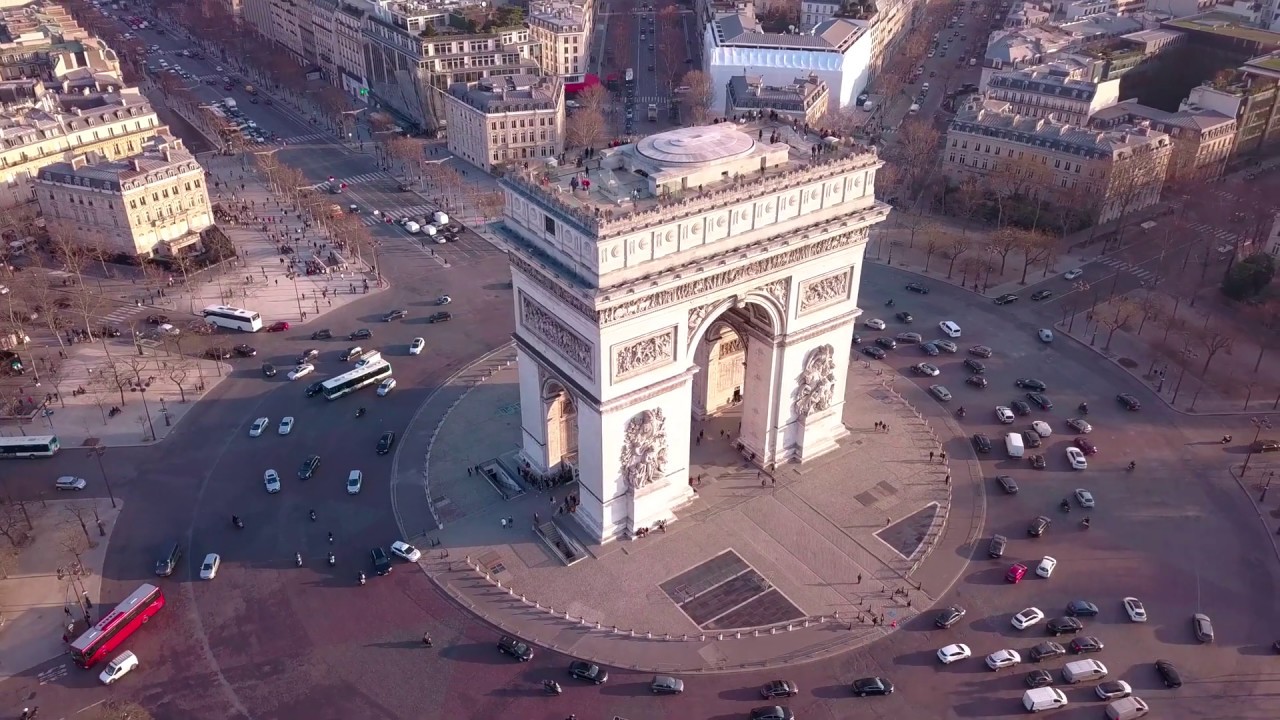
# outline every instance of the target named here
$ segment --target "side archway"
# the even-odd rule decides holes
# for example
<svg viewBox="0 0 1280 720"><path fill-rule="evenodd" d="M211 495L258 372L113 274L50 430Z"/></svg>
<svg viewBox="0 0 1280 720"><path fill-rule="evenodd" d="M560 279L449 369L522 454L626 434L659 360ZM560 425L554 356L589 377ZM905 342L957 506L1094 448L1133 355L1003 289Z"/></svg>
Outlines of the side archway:
<svg viewBox="0 0 1280 720"><path fill-rule="evenodd" d="M578 426L577 405L571 393L558 380L548 380L544 383L542 395L543 414L546 424L546 436L547 469L551 471L566 465L575 466L578 454Z"/></svg>

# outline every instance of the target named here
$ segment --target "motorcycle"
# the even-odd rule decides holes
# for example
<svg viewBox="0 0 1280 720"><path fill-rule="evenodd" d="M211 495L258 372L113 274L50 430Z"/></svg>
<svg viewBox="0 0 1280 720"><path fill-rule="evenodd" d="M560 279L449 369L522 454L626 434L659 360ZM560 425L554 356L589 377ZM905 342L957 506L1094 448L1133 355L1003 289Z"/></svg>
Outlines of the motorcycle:
<svg viewBox="0 0 1280 720"><path fill-rule="evenodd" d="M966 415L966 411L964 407L962 407L958 409L956 414L960 418L964 418Z"/></svg>
<svg viewBox="0 0 1280 720"><path fill-rule="evenodd" d="M1136 462L1134 461L1130 461L1127 467L1128 472L1129 471L1133 471L1136 467Z"/></svg>
<svg viewBox="0 0 1280 720"><path fill-rule="evenodd" d="M1222 444L1229 444L1232 440L1232 436L1230 435L1224 435L1221 441Z"/></svg>
<svg viewBox="0 0 1280 720"><path fill-rule="evenodd" d="M244 529L244 524L242 519L239 516L233 515L231 519L234 526L240 529Z"/></svg>
<svg viewBox="0 0 1280 720"><path fill-rule="evenodd" d="M886 307L891 307L895 306L895 302L893 299L889 299L886 303Z"/></svg>
<svg viewBox="0 0 1280 720"><path fill-rule="evenodd" d="M1068 499L1063 499L1061 503L1060 502L1060 507L1063 512L1070 513L1071 511L1071 505Z"/></svg>
<svg viewBox="0 0 1280 720"><path fill-rule="evenodd" d="M1091 524L1090 518L1086 517L1081 521L1081 525L1083 529L1088 529Z"/></svg>
<svg viewBox="0 0 1280 720"><path fill-rule="evenodd" d="M361 586L366 585L366 575L361 571L358 576L358 581Z"/></svg>
<svg viewBox="0 0 1280 720"><path fill-rule="evenodd" d="M1088 408L1087 403L1080 403L1079 410L1082 415L1088 415Z"/></svg>
<svg viewBox="0 0 1280 720"><path fill-rule="evenodd" d="M366 411L365 408L361 407L356 412L356 417L358 418L363 417Z"/></svg>
<svg viewBox="0 0 1280 720"><path fill-rule="evenodd" d="M309 516L311 521L315 522L317 518L317 513L313 510L309 511Z"/></svg>
<svg viewBox="0 0 1280 720"><path fill-rule="evenodd" d="M295 553L296 567L302 567L303 563L302 557L300 553Z"/></svg>
<svg viewBox="0 0 1280 720"><path fill-rule="evenodd" d="M547 680L549 681L544 681L543 686L544 691L548 694L557 696L562 694L562 688L558 682Z"/></svg>
<svg viewBox="0 0 1280 720"><path fill-rule="evenodd" d="M333 568L336 564L336 558L333 552L328 553L327 561L329 566Z"/></svg>

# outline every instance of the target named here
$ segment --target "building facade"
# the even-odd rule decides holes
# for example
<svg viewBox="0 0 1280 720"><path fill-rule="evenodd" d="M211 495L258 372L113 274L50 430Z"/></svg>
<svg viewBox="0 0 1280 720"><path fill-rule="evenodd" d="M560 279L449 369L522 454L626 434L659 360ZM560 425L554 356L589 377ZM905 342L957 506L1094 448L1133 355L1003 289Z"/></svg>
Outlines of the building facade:
<svg viewBox="0 0 1280 720"><path fill-rule="evenodd" d="M119 80L121 71L118 55L101 40L90 35L65 8L58 4L27 2L0 8L0 81L31 79L47 81L71 79L81 75L91 78L104 75Z"/></svg>
<svg viewBox="0 0 1280 720"><path fill-rule="evenodd" d="M492 78L469 83L456 83L449 88L447 111L448 145L451 152L487 172L499 165L558 159L564 150L565 100L563 83L558 77L518 75Z"/></svg>
<svg viewBox="0 0 1280 720"><path fill-rule="evenodd" d="M195 246L200 242L200 233L214 224L203 169L177 138L157 136L145 142L140 152L115 161L96 154L78 154L68 162L53 163L40 171L37 181L37 199L51 235L81 242L99 251L141 258L175 255Z"/></svg>
<svg viewBox="0 0 1280 720"><path fill-rule="evenodd" d="M589 0L574 3L567 0L541 0L530 4L527 19L531 40L537 43L537 59L544 73L557 76L567 83L580 83L588 70L592 29L593 3Z"/></svg>
<svg viewBox="0 0 1280 720"><path fill-rule="evenodd" d="M1098 82L1073 78L1063 69L1053 66L1038 68L995 72L990 75L984 92L988 99L1009 103L1011 113L1038 118L1052 118L1064 123L1079 125L1085 124L1097 110L1113 105L1119 101L1119 78Z"/></svg>
<svg viewBox="0 0 1280 720"><path fill-rule="evenodd" d="M368 94L367 73L365 66L364 35L364 26L367 13L363 9L342 1L333 17L333 39L335 58L336 84L345 91L356 97L364 97Z"/></svg>
<svg viewBox="0 0 1280 720"><path fill-rule="evenodd" d="M760 76L737 75L731 78L727 91L725 117L776 117L805 124L816 126L829 107L829 91L825 83L815 75L804 78L796 78L790 84L779 86L766 85Z"/></svg>
<svg viewBox="0 0 1280 720"><path fill-rule="evenodd" d="M1234 156L1254 156L1270 152L1280 145L1280 56L1280 51L1253 59L1234 71L1226 73L1205 84L1193 88L1186 99L1181 103L1180 110L1210 110L1235 119L1237 130L1233 150Z"/></svg>
<svg viewBox="0 0 1280 720"><path fill-rule="evenodd" d="M1140 104L1135 100L1128 100L1098 112L1090 119L1090 126L1107 131L1122 126L1147 126L1170 137L1173 148L1167 174L1167 183L1192 181L1196 182L1216 179L1224 173L1228 161L1233 154L1237 131L1236 119L1211 110L1187 110L1171 113Z"/></svg>

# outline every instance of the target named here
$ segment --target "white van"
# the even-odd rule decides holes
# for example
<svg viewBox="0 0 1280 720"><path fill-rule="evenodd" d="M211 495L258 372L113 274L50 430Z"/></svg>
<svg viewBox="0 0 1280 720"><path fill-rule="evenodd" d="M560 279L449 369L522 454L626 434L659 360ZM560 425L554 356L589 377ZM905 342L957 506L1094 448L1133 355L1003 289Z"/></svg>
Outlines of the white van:
<svg viewBox="0 0 1280 720"><path fill-rule="evenodd" d="M1006 434L1005 441L1007 453L1012 458L1022 458L1024 455L1024 445L1022 435L1018 432L1010 432Z"/></svg>
<svg viewBox="0 0 1280 720"><path fill-rule="evenodd" d="M910 105L908 112L910 114L915 114L919 112L920 108L919 104L914 103Z"/></svg>
<svg viewBox="0 0 1280 720"><path fill-rule="evenodd" d="M411 234L416 234L421 231L421 226L417 222L411 221L407 221L404 225L404 229Z"/></svg>
<svg viewBox="0 0 1280 720"><path fill-rule="evenodd" d="M441 211L435 211L432 217L434 223L438 226L443 226L449 224L449 216L445 213Z"/></svg>
<svg viewBox="0 0 1280 720"><path fill-rule="evenodd" d="M432 225L424 225L426 226L421 226L421 230L428 236L435 236L437 233L437 228Z"/></svg>
<svg viewBox="0 0 1280 720"><path fill-rule="evenodd" d="M1147 704L1139 698L1130 696L1110 703L1106 706L1106 713L1108 720L1136 720L1145 716L1150 712Z"/></svg>
<svg viewBox="0 0 1280 720"><path fill-rule="evenodd" d="M1089 659L1070 662L1065 665L1062 671L1062 677L1065 683L1071 684L1102 679L1108 674L1107 666L1096 660Z"/></svg>
<svg viewBox="0 0 1280 720"><path fill-rule="evenodd" d="M1046 710L1065 707L1069 704L1066 697L1058 688L1047 687L1027 690L1023 697L1023 704L1027 711L1034 713Z"/></svg>

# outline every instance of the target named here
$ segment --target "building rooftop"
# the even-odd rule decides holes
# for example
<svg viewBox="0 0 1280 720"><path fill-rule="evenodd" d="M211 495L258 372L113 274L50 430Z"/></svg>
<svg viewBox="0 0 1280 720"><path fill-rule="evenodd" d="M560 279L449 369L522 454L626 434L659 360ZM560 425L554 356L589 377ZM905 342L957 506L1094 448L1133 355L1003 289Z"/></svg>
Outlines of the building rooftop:
<svg viewBox="0 0 1280 720"><path fill-rule="evenodd" d="M948 130L970 134L987 136L1050 149L1057 152L1093 158L1115 157L1117 153L1154 143L1168 143L1168 135L1141 127L1122 127L1109 130L1096 130L1046 119L993 111L984 108L977 111L959 115L951 121Z"/></svg>
<svg viewBox="0 0 1280 720"><path fill-rule="evenodd" d="M1206 33L1260 44L1265 46L1280 47L1280 33L1249 25L1247 18L1233 13L1222 11L1211 11L1205 13L1167 21L1166 26L1190 31Z"/></svg>
<svg viewBox="0 0 1280 720"><path fill-rule="evenodd" d="M527 16L528 20L551 26L566 32L584 28L588 20L584 5L570 0L534 0L530 4Z"/></svg>
<svg viewBox="0 0 1280 720"><path fill-rule="evenodd" d="M88 37L88 34L65 8L58 4L30 2L26 4L0 7L0 47L4 48L43 45L52 42L60 42Z"/></svg>
<svg viewBox="0 0 1280 720"><path fill-rule="evenodd" d="M1078 38L1117 37L1144 29L1145 25L1142 21L1136 18L1109 12L1091 16L1073 22L1060 24L1060 29Z"/></svg>
<svg viewBox="0 0 1280 720"><path fill-rule="evenodd" d="M1134 124L1136 120L1148 119L1169 126L1182 128L1198 132L1202 132L1234 123L1235 119L1212 110L1186 110L1175 112L1170 112L1143 105L1136 100L1130 99L1100 110L1092 115L1091 120L1104 125L1110 125L1115 123Z"/></svg>
<svg viewBox="0 0 1280 720"><path fill-rule="evenodd" d="M1248 72L1267 75L1271 77L1280 78L1280 51L1276 51L1260 57L1254 58L1246 62L1243 69Z"/></svg>
<svg viewBox="0 0 1280 720"><path fill-rule="evenodd" d="M40 181L80 186L117 193L133 190L149 184L160 178L202 169L194 157L177 138L160 135L145 141L139 153L126 158L111 160L99 155L80 155L67 162L53 163L41 169L38 175Z"/></svg>
<svg viewBox="0 0 1280 720"><path fill-rule="evenodd" d="M449 87L450 95L482 112L490 114L508 112L555 109L560 105L563 95L563 86L559 77L527 75L503 75L469 83L455 83Z"/></svg>
<svg viewBox="0 0 1280 720"><path fill-rule="evenodd" d="M46 138L60 136L89 127L89 120L102 124L126 118L151 114L153 110L148 100L135 88L126 88L118 91L57 96L46 92L37 103L10 109L0 117L0 150L7 150L21 147Z"/></svg>
<svg viewBox="0 0 1280 720"><path fill-rule="evenodd" d="M813 51L833 51L842 53L854 44L870 27L866 21L838 18L826 20L818 24L809 34L789 34L765 32L756 17L750 4L735 12L718 15L713 23L717 45L766 49L793 49Z"/></svg>
<svg viewBox="0 0 1280 720"><path fill-rule="evenodd" d="M984 57L1007 64L1037 62L1045 56L1068 47L1078 41L1069 34L1055 28L1034 27L995 32L991 36Z"/></svg>
<svg viewBox="0 0 1280 720"><path fill-rule="evenodd" d="M1066 70L1051 65L1027 70L1001 71L992 75L988 84L988 88L1044 95L1050 95L1082 101L1092 100L1098 91L1097 83L1085 80L1072 79Z"/></svg>
<svg viewBox="0 0 1280 720"><path fill-rule="evenodd" d="M729 96L740 108L745 101L753 100L752 107L772 107L778 109L790 109L803 110L819 98L825 96L828 92L827 84L815 75L797 78L791 84L783 86L766 85L761 76L745 75L731 76L729 83Z"/></svg>

